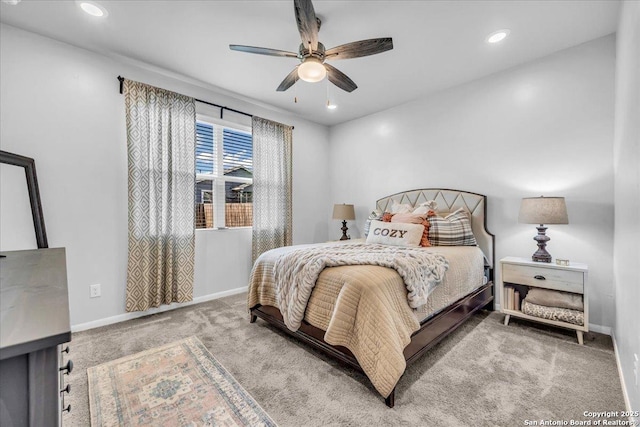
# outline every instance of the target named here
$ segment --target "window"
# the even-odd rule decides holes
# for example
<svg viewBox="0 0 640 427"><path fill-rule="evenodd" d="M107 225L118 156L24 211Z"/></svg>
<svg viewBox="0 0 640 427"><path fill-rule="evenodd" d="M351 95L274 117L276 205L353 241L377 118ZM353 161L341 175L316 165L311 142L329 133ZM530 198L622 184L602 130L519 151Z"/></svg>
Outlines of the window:
<svg viewBox="0 0 640 427"><path fill-rule="evenodd" d="M245 227L252 226L253 177L252 146L252 136L249 128L220 123L199 118L196 123L196 192L195 196L196 222L196 228L210 228Z"/></svg>

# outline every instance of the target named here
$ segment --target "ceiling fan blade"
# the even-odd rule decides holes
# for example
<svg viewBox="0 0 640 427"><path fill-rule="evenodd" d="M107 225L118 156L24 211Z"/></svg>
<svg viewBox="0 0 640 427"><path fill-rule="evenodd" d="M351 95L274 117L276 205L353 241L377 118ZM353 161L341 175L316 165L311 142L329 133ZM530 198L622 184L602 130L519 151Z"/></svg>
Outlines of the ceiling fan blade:
<svg viewBox="0 0 640 427"><path fill-rule="evenodd" d="M336 68L330 65L325 63L324 65L327 71L328 78L330 82L347 92L351 92L357 89L357 85L346 75L340 71Z"/></svg>
<svg viewBox="0 0 640 427"><path fill-rule="evenodd" d="M297 25L303 44L306 48L315 51L318 49L318 21L311 0L294 0L294 7Z"/></svg>
<svg viewBox="0 0 640 427"><path fill-rule="evenodd" d="M297 82L298 78L298 67L296 66L285 78L280 84L277 89L277 91L285 91Z"/></svg>
<svg viewBox="0 0 640 427"><path fill-rule="evenodd" d="M229 45L231 50L239 51L247 53L259 54L263 55L285 57L290 57L297 58L298 54L291 52L274 49L259 47L248 46L240 45L233 45Z"/></svg>
<svg viewBox="0 0 640 427"><path fill-rule="evenodd" d="M353 42L342 45L329 49L325 53L325 59L332 60L362 57L381 53L393 49L393 45L392 38L377 38L375 39L370 39Z"/></svg>

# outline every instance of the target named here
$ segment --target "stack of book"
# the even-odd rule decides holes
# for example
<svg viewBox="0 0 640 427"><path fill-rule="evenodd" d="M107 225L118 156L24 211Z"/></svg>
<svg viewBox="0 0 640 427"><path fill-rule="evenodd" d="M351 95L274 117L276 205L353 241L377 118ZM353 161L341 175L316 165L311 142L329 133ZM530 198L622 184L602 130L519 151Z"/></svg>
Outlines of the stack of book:
<svg viewBox="0 0 640 427"><path fill-rule="evenodd" d="M504 303L504 309L518 311L520 310L520 306L521 300L520 293L515 287L511 286L505 286L504 289L503 301Z"/></svg>

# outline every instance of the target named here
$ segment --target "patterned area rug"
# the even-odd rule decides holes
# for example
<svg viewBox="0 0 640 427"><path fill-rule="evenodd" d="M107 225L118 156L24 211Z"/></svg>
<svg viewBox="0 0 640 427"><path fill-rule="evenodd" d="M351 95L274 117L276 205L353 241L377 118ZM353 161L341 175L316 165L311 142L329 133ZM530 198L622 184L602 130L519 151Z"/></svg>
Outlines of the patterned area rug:
<svg viewBox="0 0 640 427"><path fill-rule="evenodd" d="M119 359L88 369L89 397L92 426L240 426L277 426L274 422L249 394L243 389L226 369L219 363L196 337L186 339Z"/></svg>

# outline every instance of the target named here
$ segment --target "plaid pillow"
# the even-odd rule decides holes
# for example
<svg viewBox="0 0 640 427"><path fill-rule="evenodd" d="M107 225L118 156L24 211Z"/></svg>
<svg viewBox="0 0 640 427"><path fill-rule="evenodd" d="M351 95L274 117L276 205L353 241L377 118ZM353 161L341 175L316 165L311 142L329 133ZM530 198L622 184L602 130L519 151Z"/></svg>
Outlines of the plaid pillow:
<svg viewBox="0 0 640 427"><path fill-rule="evenodd" d="M462 208L459 209L443 218L436 216L430 216L428 220L430 224L428 238L432 246L476 246L477 243L472 231L471 223L467 212Z"/></svg>
<svg viewBox="0 0 640 427"><path fill-rule="evenodd" d="M368 218L365 223L364 230L364 234L365 238L368 236L370 228L371 222L373 220L382 220L383 213L382 212L378 210L374 210L369 214Z"/></svg>

